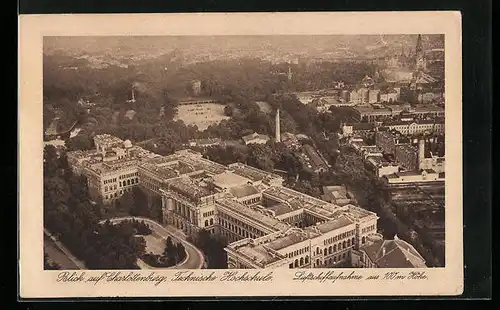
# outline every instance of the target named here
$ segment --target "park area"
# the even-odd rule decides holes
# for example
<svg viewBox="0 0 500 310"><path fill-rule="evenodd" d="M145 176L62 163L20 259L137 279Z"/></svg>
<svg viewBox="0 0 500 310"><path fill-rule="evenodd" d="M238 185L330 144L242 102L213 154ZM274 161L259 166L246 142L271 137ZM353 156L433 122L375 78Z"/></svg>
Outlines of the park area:
<svg viewBox="0 0 500 310"><path fill-rule="evenodd" d="M213 124L217 124L221 121L225 119L229 119L229 117L224 114L224 105L213 103L203 103L205 104L185 105L179 105L177 108L177 114L174 120L182 120L187 126L192 125L196 125L200 131L206 130L209 126Z"/></svg>

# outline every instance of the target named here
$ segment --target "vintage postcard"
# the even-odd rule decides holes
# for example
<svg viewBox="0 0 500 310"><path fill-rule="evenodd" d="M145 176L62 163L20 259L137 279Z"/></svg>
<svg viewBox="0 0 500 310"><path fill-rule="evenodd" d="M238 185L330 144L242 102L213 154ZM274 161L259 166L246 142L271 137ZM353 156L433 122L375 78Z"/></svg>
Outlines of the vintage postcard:
<svg viewBox="0 0 500 310"><path fill-rule="evenodd" d="M98 15L25 15L19 17L19 286L20 298L122 297L305 296L385 296L460 295L463 289L461 29L460 12L439 12L134 14Z"/></svg>

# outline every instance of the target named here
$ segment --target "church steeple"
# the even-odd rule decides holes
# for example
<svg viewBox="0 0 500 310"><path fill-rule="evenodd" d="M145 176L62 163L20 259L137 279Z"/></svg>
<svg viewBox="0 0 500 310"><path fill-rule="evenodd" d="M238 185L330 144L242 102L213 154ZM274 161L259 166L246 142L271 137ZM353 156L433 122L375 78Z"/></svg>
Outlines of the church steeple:
<svg viewBox="0 0 500 310"><path fill-rule="evenodd" d="M415 52L417 55L423 52L423 48L421 35L419 34L417 38L417 40Z"/></svg>
<svg viewBox="0 0 500 310"><path fill-rule="evenodd" d="M421 70L425 71L426 69L426 61L425 54L422 43L422 38L420 34L419 34L417 38L416 46L415 51L415 55L416 61L415 66L416 70Z"/></svg>

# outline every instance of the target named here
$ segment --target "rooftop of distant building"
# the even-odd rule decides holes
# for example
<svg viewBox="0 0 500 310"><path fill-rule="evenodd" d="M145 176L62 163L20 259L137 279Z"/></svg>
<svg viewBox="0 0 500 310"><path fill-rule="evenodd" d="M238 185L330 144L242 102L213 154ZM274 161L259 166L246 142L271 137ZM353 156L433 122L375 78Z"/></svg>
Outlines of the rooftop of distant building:
<svg viewBox="0 0 500 310"><path fill-rule="evenodd" d="M269 172L261 170L245 164L241 163L233 163L228 166L234 173L238 175L249 179L255 182L260 181L267 181L271 179L282 179L282 177L274 173Z"/></svg>
<svg viewBox="0 0 500 310"><path fill-rule="evenodd" d="M379 268L425 268L426 266L425 261L421 255L417 252L413 246L405 241L396 237L392 240L378 240L369 245L362 246L360 250L366 253L372 262L376 263Z"/></svg>

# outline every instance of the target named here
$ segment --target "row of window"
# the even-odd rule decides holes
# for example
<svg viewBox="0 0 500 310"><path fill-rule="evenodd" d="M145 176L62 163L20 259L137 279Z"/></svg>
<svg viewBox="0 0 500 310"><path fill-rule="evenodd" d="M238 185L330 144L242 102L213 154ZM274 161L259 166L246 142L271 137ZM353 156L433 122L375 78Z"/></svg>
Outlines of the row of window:
<svg viewBox="0 0 500 310"><path fill-rule="evenodd" d="M294 262L289 264L289 269L294 268L303 267L301 266L305 265L309 264L309 260L310 260L308 255L304 256L306 257L297 258Z"/></svg>
<svg viewBox="0 0 500 310"><path fill-rule="evenodd" d="M117 181L117 179L115 178L110 178L112 179L108 179L104 180L104 184L107 184L112 183Z"/></svg>
<svg viewBox="0 0 500 310"><path fill-rule="evenodd" d="M366 227L362 229L362 232L363 234L367 232L375 230L375 225L371 225L371 226Z"/></svg>
<svg viewBox="0 0 500 310"><path fill-rule="evenodd" d="M185 218L190 218L191 214L191 210L190 208L175 200L174 201L174 212L181 216ZM193 213L194 215L194 212Z"/></svg>
<svg viewBox="0 0 500 310"><path fill-rule="evenodd" d="M323 251L318 247L316 251L316 254L322 254L325 256L332 254L336 252L344 250L349 247L354 246L355 242L355 238L351 238L353 239L348 239L347 241L339 242L338 245L336 244L327 248L325 247Z"/></svg>
<svg viewBox="0 0 500 310"><path fill-rule="evenodd" d="M341 261L346 259L347 257L347 253L343 253L343 254L336 256L334 256L330 258L325 260L324 263L325 265L329 265L334 264ZM318 259L316 261L316 266L320 266L321 265L321 261L322 260Z"/></svg>
<svg viewBox="0 0 500 310"><path fill-rule="evenodd" d="M325 240L324 242L324 246L325 245L331 244L339 240L355 235L355 230L350 230L352 231L345 232L341 234L335 236Z"/></svg>
<svg viewBox="0 0 500 310"><path fill-rule="evenodd" d="M207 227L208 226L212 226L214 223L214 219L212 218L209 220L205 220L204 224L206 224L203 226Z"/></svg>
<svg viewBox="0 0 500 310"><path fill-rule="evenodd" d="M114 193L112 193L108 195L105 195L105 200L116 198L118 197L118 193L116 192Z"/></svg>
<svg viewBox="0 0 500 310"><path fill-rule="evenodd" d="M112 194L105 195L105 199L108 200L106 199L111 199L119 197L118 194L118 192L114 192L116 193L110 193ZM132 188L125 188L119 191L119 192L120 197L123 193L132 191Z"/></svg>
<svg viewBox="0 0 500 310"><path fill-rule="evenodd" d="M215 214L215 211L211 211L203 213L203 217L207 217L211 216Z"/></svg>
<svg viewBox="0 0 500 310"><path fill-rule="evenodd" d="M310 247L308 246L301 249L297 250L296 250L287 254L285 254L285 256L290 258L295 256L305 254L303 253L308 253L310 251Z"/></svg>
<svg viewBox="0 0 500 310"><path fill-rule="evenodd" d="M223 219L219 219L219 224L223 227L240 236L244 238L251 238L253 239L264 235L263 233L259 232L255 233L249 232L249 231L235 225Z"/></svg>
<svg viewBox="0 0 500 310"><path fill-rule="evenodd" d="M138 183L138 178L134 178L136 179L130 179L122 182L121 180L119 183L119 187L126 186L128 186L133 185ZM115 184L116 185L105 186L104 189L105 192L113 190L117 190L118 186Z"/></svg>
<svg viewBox="0 0 500 310"><path fill-rule="evenodd" d="M225 219L232 222L250 232L256 234L260 234L261 232L261 231L239 220L229 216L228 215L223 213L219 213L219 217L222 219Z"/></svg>
<svg viewBox="0 0 500 310"><path fill-rule="evenodd" d="M125 175L119 176L119 178L120 180L136 176L138 176L138 172L133 172L135 173L130 173Z"/></svg>
<svg viewBox="0 0 500 310"><path fill-rule="evenodd" d="M244 200L243 203L244 205L248 205L256 203L260 201L260 197L255 197L257 198L247 199L249 200Z"/></svg>
<svg viewBox="0 0 500 310"><path fill-rule="evenodd" d="M117 185L109 185L111 186L106 186L104 187L104 191L107 192L112 190L116 190L117 189Z"/></svg>
<svg viewBox="0 0 500 310"><path fill-rule="evenodd" d="M124 186L128 186L133 185L138 183L138 178L136 177L137 178L127 179L129 180L120 181L119 184L120 187Z"/></svg>

